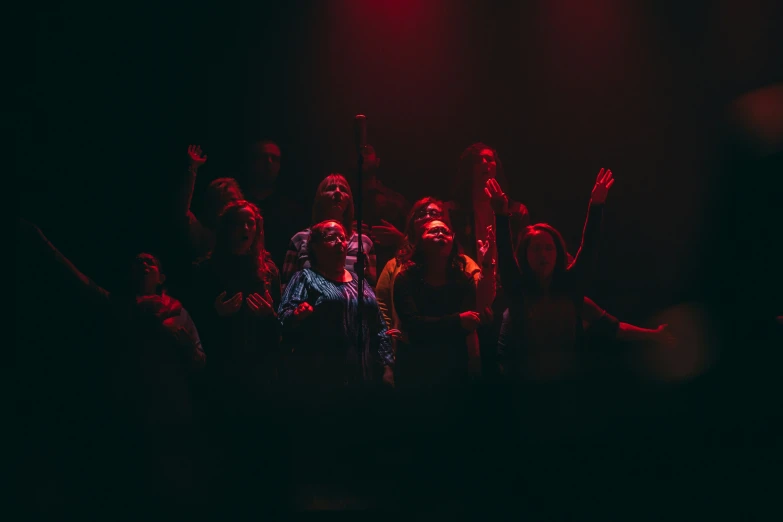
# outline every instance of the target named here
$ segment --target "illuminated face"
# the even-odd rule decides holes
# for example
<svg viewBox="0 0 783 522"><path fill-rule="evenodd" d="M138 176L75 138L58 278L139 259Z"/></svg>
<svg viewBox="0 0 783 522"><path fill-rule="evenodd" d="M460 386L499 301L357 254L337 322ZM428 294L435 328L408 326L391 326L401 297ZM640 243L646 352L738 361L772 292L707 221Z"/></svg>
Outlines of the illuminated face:
<svg viewBox="0 0 783 522"><path fill-rule="evenodd" d="M451 230L443 221L437 220L432 220L424 225L421 240L421 244L425 252L432 253L448 254L452 247L454 238Z"/></svg>
<svg viewBox="0 0 783 522"><path fill-rule="evenodd" d="M348 246L348 238L341 223L335 221L331 221L326 223L322 230L323 238L312 246L317 262L337 266L344 265Z"/></svg>
<svg viewBox="0 0 783 522"><path fill-rule="evenodd" d="M532 271L540 278L545 279L551 276L554 270L557 258L557 251L553 237L548 233L540 230L535 232L531 239L526 252L527 261Z"/></svg>
<svg viewBox="0 0 783 522"><path fill-rule="evenodd" d="M441 206L435 203L431 203L425 207L418 210L413 217L415 230L418 235L422 234L426 224L435 219L443 219L444 212Z"/></svg>
<svg viewBox="0 0 783 522"><path fill-rule="evenodd" d="M490 148L485 148L480 151L474 162L473 170L474 178L483 182L491 178L495 178L496 174L497 164L494 153Z"/></svg>
<svg viewBox="0 0 783 522"><path fill-rule="evenodd" d="M135 257L132 267L132 276L137 292L141 295L147 295L154 294L157 290L158 286L163 283L163 277L160 271L160 267L155 257L147 253L142 253Z"/></svg>
<svg viewBox="0 0 783 522"><path fill-rule="evenodd" d="M249 207L244 207L237 212L236 219L232 232L232 244L234 253L240 255L246 254L252 246L258 232L255 213ZM261 231L263 235L263 228Z"/></svg>
<svg viewBox="0 0 783 522"><path fill-rule="evenodd" d="M331 181L326 185L321 193L321 197L325 199L334 210L339 210L340 215L345 211L350 201L350 193L348 185L340 179L331 179Z"/></svg>

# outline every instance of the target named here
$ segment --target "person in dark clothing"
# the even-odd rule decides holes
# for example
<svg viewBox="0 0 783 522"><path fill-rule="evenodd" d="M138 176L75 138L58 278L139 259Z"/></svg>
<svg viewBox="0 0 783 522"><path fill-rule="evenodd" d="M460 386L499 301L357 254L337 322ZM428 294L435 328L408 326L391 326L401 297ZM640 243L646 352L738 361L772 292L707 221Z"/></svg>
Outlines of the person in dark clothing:
<svg viewBox="0 0 783 522"><path fill-rule="evenodd" d="M443 220L432 220L424 225L422 233L415 239L414 252L394 281L394 307L399 317L401 328L407 335L408 343L398 343L395 371L395 385L401 400L400 420L401 442L414 450L406 493L418 501L443 502L443 496L461 495L466 492L467 478L461 468L465 461L458 453L472 443L469 429L473 419L471 375L479 375L480 363L476 330L481 322L481 316L476 310L476 280L466 272L467 257L459 252L452 230ZM425 490L429 499L417 498Z"/></svg>
<svg viewBox="0 0 783 522"><path fill-rule="evenodd" d="M494 214L484 193L485 185L488 179L496 179L502 188L507 189L508 184L502 164L496 150L481 142L477 142L465 149L459 158L456 182L448 203L450 219L458 241L465 253L482 266L496 264L497 252L493 241L491 249L485 249L486 242L494 236L496 227ZM488 285L478 294L479 309L483 309L490 302L494 318L491 323L481 326L478 331L485 377L489 379L493 379L496 366L496 347L503 312L508 306L502 282L496 273L487 272L484 277L492 277L497 280L493 286ZM515 245L522 232L530 223L529 211L524 205L514 201L509 201L509 218Z"/></svg>
<svg viewBox="0 0 783 522"><path fill-rule="evenodd" d="M277 143L267 140L260 140L249 147L246 159L246 177L241 181L247 199L258 207L267 224L265 243L275 265L279 267L283 265L290 238L298 231L310 225L308 212L298 203L284 194L277 185L282 159L281 150Z"/></svg>
<svg viewBox="0 0 783 522"><path fill-rule="evenodd" d="M474 336L481 318L475 310L476 298L476 282L465 273L466 257L458 253L452 230L443 221L433 220L426 224L422 234L416 241L414 253L396 278L394 285L394 305L401 322L401 330L407 333L409 343L399 345L396 356L395 383L398 388L417 390L422 392L462 385L467 377L470 358L476 360L479 355L476 351L469 353L468 337Z"/></svg>
<svg viewBox="0 0 783 522"><path fill-rule="evenodd" d="M384 267L388 261L392 259L401 246L404 239L403 231L408 210L408 204L405 198L399 193L384 185L378 175L381 160L372 145L366 145L361 152L363 158L362 169L363 215L363 232L372 239L376 252L377 266Z"/></svg>
<svg viewBox="0 0 783 522"><path fill-rule="evenodd" d="M218 219L214 249L207 258L195 265L190 301L194 316L201 325L202 338L213 348L207 373L209 390L211 437L216 454L218 470L224 469L236 480L215 483L219 499L227 493L238 505L251 500L254 488L260 488L263 472L271 472L269 458L275 457L262 442L276 444L275 416L278 412L276 389L280 357L280 330L275 309L280 301L280 283L278 271L265 248L264 235L264 220L256 206L244 199L228 203ZM220 467L221 459L226 468Z"/></svg>
<svg viewBox="0 0 783 522"><path fill-rule="evenodd" d="M110 435L121 449L116 451L111 460L111 475L115 493L126 498L111 497L110 502L132 502L138 505L192 506L198 504L194 472L198 450L191 393L191 378L205 363L205 355L192 319L179 301L162 291L163 277L158 259L145 252L135 258L126 287L110 293L83 274L53 246L36 226L24 222L23 228L35 258L43 261L42 268L60 278L63 292L89 307L85 312L106 328L104 358L99 364L105 369L107 398L106 423L111 425Z"/></svg>

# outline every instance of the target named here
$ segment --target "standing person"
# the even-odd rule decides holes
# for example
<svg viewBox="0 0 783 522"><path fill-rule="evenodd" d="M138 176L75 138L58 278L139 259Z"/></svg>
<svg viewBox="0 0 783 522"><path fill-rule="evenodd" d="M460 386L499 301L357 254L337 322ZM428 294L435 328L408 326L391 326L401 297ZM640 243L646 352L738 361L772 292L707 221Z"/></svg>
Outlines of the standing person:
<svg viewBox="0 0 783 522"><path fill-rule="evenodd" d="M497 258L496 246L491 242L492 248L487 250L485 241L490 241L495 234L496 225L494 213L484 193L484 189L488 180L495 179L503 189L508 185L503 167L496 150L481 142L477 142L465 149L459 158L456 184L449 205L449 214L458 242L464 249L465 253L477 261L481 266L494 264ZM482 325L478 332L480 343L482 347L482 358L486 376L491 378L496 367L496 349L489 349L496 346L501 323L502 314L508 305L503 288L502 278L497 277L496 284L484 286L477 297L482 311L487 303L491 303L494 319L490 324ZM529 210L521 203L509 201L509 222L513 238L517 238L530 222ZM487 271L486 276L495 278L497 274L493 271Z"/></svg>
<svg viewBox="0 0 783 522"><path fill-rule="evenodd" d="M325 177L317 188L312 210L312 223L319 223L329 219L340 222L348 234L346 254L345 258L347 270L355 272L358 259L358 253L359 241L362 241L364 260L365 278L370 285L374 287L376 280L376 262L374 246L371 240L367 235L358 233L354 229L354 207L353 196L345 177L340 174L333 173ZM286 285L296 272L310 267L308 239L311 233L310 228L306 228L293 236L290 240L284 263L281 277L283 285Z"/></svg>
<svg viewBox="0 0 783 522"><path fill-rule="evenodd" d="M286 195L279 186L279 177L282 161L282 154L280 146L272 140L260 140L255 142L248 148L246 158L245 178L241 181L247 199L258 207L267 224L266 235L266 246L275 265L279 267L283 266L289 239L296 232L309 224L305 209L298 203Z"/></svg>
<svg viewBox="0 0 783 522"><path fill-rule="evenodd" d="M107 470L117 479L114 488L117 495L128 495L132 498L112 498L111 502L133 502L137 505L167 506L176 509L190 508L198 504L195 470L198 455L203 453L196 436L191 393L191 377L204 366L206 358L194 323L180 302L163 291L164 276L158 258L146 252L136 255L124 287L110 293L79 271L34 225L24 222L22 228L36 260L42 262L41 266L61 281L65 294L87 306L83 313L96 317L96 323L106 327L105 346L100 363L106 371L109 409L103 422L112 426L107 436L121 449L116 450Z"/></svg>
<svg viewBox="0 0 783 522"><path fill-rule="evenodd" d="M340 220L326 220L311 227L307 243L310 266L295 273L286 287L279 310L285 345L289 353L286 374L291 396L295 403L289 424L296 427L292 432L293 473L303 479L327 484L344 480L354 480L367 472L367 452L377 452L378 434L370 435L389 421L375 399L379 375L390 385L393 379L394 360L390 336L396 333L388 329L378 307L373 290L369 285L363 285L363 296L359 300L357 275L346 268L346 257L349 245L345 226ZM361 325L357 316L359 302L363 305ZM319 444L312 444L312 433L319 433ZM363 346L357 346L359 328L362 332ZM323 475L338 472L339 477ZM311 478L307 474L314 471L316 475ZM361 466L363 471L355 471L356 466Z"/></svg>
<svg viewBox="0 0 783 522"><path fill-rule="evenodd" d="M396 278L400 271L410 259L414 251L414 245L423 232L426 224L434 220L440 220L449 225L448 214L445 209L446 205L441 201L431 197L425 197L414 203L406 219L405 238L395 257L388 261L379 275L376 291L379 306L387 323L391 328L400 329L400 322L394 304L394 285ZM494 284L494 280L487 281L483 278L495 268L491 266L480 267L473 259L466 255L462 255L465 262L464 270L466 275L472 279L476 285L489 282ZM407 342L406 332L401 331L399 340L394 338L393 343L395 353L397 344ZM475 311L484 311L486 305L482 306L477 300ZM482 249L486 249L489 245L482 243ZM490 261L490 257L485 255L484 260ZM494 346L487 347L494 350Z"/></svg>
<svg viewBox="0 0 783 522"><path fill-rule="evenodd" d="M212 436L218 459L223 459L226 471L236 479L215 484L215 489L243 505L258 493L271 493L270 488L261 488L264 483L262 472L270 472L270 460L278 455L268 449L280 443L277 431L273 428L278 398L275 393L281 356L279 347L280 333L276 312L280 299L279 273L265 248L264 235L264 220L257 207L248 201L241 200L229 203L220 215L217 225L215 247L208 257L196 265L191 296L194 315L202 326L202 337L213 347L208 371Z"/></svg>

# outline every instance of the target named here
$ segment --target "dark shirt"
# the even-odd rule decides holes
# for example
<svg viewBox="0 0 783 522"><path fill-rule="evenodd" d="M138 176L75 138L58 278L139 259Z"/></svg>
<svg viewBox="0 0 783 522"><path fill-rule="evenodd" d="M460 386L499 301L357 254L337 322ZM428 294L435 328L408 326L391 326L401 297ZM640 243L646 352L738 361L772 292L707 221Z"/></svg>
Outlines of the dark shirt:
<svg viewBox="0 0 783 522"><path fill-rule="evenodd" d="M468 365L467 331L461 327L459 313L475 309L476 293L473 280L460 273L457 279L436 287L425 283L416 267L406 268L394 280L394 305L401 322L401 328L406 332L408 343L398 342L395 372L396 384L403 388L409 387L417 389L446 386L459 383L467 375Z"/></svg>
<svg viewBox="0 0 783 522"><path fill-rule="evenodd" d="M498 348L498 361L503 367L504 373L525 379L549 380L572 376L579 370L575 356L584 341L584 288L594 256L594 250L600 228L603 206L591 204L583 235L582 244L574 262L563 276L563 280L547 294L541 293L522 277L512 251L509 218L505 216L497 216L498 271L503 282L508 309L504 316Z"/></svg>

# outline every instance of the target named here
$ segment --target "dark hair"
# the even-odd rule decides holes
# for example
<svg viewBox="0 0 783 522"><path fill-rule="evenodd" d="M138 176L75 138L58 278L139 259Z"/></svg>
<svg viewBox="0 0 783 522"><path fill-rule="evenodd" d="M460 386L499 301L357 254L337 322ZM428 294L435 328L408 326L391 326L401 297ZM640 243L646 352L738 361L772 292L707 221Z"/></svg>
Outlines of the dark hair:
<svg viewBox="0 0 783 522"><path fill-rule="evenodd" d="M397 252L395 257L399 263L404 263L410 258L414 250L414 245L416 241L416 235L415 226L416 216L430 205L434 204L441 207L442 211L442 215L441 219L452 229L446 206L444 202L433 197L424 197L413 204L407 216L404 232L405 236L401 247Z"/></svg>
<svg viewBox="0 0 783 522"><path fill-rule="evenodd" d="M322 242L325 236L324 231L328 223L338 223L343 229L343 233L347 235L344 225L338 220L328 219L317 223L311 227L307 242L307 254L311 267L315 268L317 261L313 245L317 244ZM347 236L346 239L350 239Z"/></svg>
<svg viewBox="0 0 783 522"><path fill-rule="evenodd" d="M516 250L515 255L525 286L532 289L536 288L539 286L536 278L527 260L527 250L534 236L543 233L549 234L552 238L554 242L557 255L553 272L551 285L554 290L559 290L565 288L565 280L569 265L566 245L562 236L555 228L548 224L544 223L537 224L528 226L523 233Z"/></svg>
<svg viewBox="0 0 783 522"><path fill-rule="evenodd" d="M268 281L275 268L269 253L265 248L264 239L264 223L262 215L257 206L247 200L239 200L228 203L219 216L217 225L215 247L208 257L220 263L234 256L231 243L234 228L238 222L239 210L248 209L253 213L256 226L256 235L250 248L249 254L255 269L255 275L259 281Z"/></svg>
<svg viewBox="0 0 783 522"><path fill-rule="evenodd" d="M452 247L448 255L447 270L447 280L451 282L461 282L464 280L472 280L472 277L464 273L467 265L467 261L464 255L460 254L460 249L455 237L453 236ZM420 247L421 239L421 235L417 235L412 247L412 251L408 259L404 263L402 270L407 272L420 279L424 277L427 261ZM428 221L441 221L453 232L447 221L442 219Z"/></svg>
<svg viewBox="0 0 783 522"><path fill-rule="evenodd" d="M347 190L349 199L346 208L340 221L344 228L346 235L349 239L353 231L354 209L354 202L352 192L349 184L344 176L338 173L331 173L320 182L316 191L312 209L312 223L320 223L328 219L326 212L326 203L322 195L328 185L337 182L344 184Z"/></svg>
<svg viewBox="0 0 783 522"><path fill-rule="evenodd" d="M480 158L480 154L482 150L488 149L492 151L496 164L496 169L495 178L505 192L509 189L502 164L496 150L482 142L478 142L468 146L461 154L457 166L457 178L450 198L462 208L472 208L473 170L475 162Z"/></svg>

